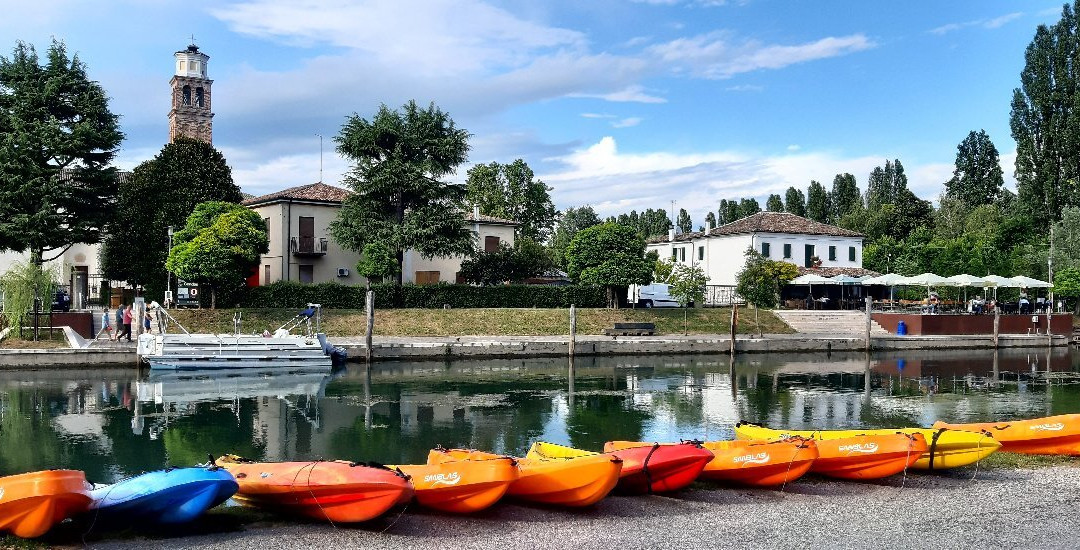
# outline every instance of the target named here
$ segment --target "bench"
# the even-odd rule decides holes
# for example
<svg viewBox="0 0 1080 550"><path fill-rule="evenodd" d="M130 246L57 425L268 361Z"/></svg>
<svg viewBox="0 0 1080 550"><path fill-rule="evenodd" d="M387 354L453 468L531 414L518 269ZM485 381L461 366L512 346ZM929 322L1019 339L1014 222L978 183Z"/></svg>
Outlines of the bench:
<svg viewBox="0 0 1080 550"><path fill-rule="evenodd" d="M655 323L614 323L614 328L610 329L604 329L604 334L610 336L640 336L655 335Z"/></svg>

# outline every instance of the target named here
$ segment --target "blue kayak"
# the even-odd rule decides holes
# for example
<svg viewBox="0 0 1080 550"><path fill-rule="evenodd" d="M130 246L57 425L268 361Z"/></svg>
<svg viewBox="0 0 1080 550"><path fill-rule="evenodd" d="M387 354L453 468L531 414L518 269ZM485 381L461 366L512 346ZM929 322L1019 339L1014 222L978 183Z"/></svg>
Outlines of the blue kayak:
<svg viewBox="0 0 1080 550"><path fill-rule="evenodd" d="M215 466L205 467L175 468L151 472L121 481L115 484L91 490L92 502L89 513L95 521L108 524L148 522L158 524L176 524L192 521L206 511L228 500L238 489L238 483L228 471Z"/></svg>

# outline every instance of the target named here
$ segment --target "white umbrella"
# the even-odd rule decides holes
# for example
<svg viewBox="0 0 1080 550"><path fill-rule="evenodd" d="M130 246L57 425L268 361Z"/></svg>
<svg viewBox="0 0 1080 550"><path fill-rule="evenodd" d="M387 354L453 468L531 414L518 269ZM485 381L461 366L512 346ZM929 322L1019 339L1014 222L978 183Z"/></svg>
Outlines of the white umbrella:
<svg viewBox="0 0 1080 550"><path fill-rule="evenodd" d="M809 285L809 292L811 299L813 296L812 284L818 284L822 285L829 284L836 284L832 279L816 274L808 273L794 279L788 284L803 285Z"/></svg>
<svg viewBox="0 0 1080 550"><path fill-rule="evenodd" d="M985 282L985 280L981 278L966 274L961 274L948 277L947 279L952 286L964 287L964 302L967 303L967 287L977 287L982 286Z"/></svg>
<svg viewBox="0 0 1080 550"><path fill-rule="evenodd" d="M900 280L907 279L903 276L895 273L889 273L889 274L862 279L862 283L864 286L869 285L892 286L896 285Z"/></svg>
<svg viewBox="0 0 1080 550"><path fill-rule="evenodd" d="M1022 285L1014 279L995 275L990 275L984 278L984 282L989 286L993 286L1003 288L1020 288Z"/></svg>
<svg viewBox="0 0 1080 550"><path fill-rule="evenodd" d="M1014 276L1011 280L1019 284L1020 287L1025 288L1049 288L1053 287L1053 284L1048 282L1024 276Z"/></svg>
<svg viewBox="0 0 1080 550"><path fill-rule="evenodd" d="M899 285L918 286L929 286L947 285L948 281L946 278L932 273L924 273L919 275L904 278L902 282L898 282Z"/></svg>

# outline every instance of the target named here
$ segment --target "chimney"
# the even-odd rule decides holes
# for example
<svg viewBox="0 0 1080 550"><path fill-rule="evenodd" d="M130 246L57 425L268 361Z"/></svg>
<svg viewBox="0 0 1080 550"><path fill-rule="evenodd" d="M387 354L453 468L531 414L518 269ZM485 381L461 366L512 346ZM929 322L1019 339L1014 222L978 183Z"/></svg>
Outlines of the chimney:
<svg viewBox="0 0 1080 550"><path fill-rule="evenodd" d="M673 228L668 230L668 237L669 241L674 241L675 235L675 229Z"/></svg>
<svg viewBox="0 0 1080 550"><path fill-rule="evenodd" d="M474 205L473 210L473 217L475 221L479 221L480 213L479 207L478 205Z"/></svg>

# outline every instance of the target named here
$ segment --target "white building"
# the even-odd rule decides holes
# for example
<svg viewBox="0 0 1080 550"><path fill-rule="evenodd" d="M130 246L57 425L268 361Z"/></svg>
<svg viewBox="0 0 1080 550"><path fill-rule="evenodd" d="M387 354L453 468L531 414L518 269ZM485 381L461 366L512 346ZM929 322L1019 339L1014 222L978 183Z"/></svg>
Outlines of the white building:
<svg viewBox="0 0 1080 550"><path fill-rule="evenodd" d="M853 231L801 217L790 213L760 212L745 218L702 232L695 232L652 238L647 244L647 251L657 250L661 258L673 259L675 262L700 266L709 278L708 285L733 286L737 284L736 277L745 264L745 250L751 248L772 260L790 262L802 268L814 268L814 257L819 260L821 269L861 269L863 235Z"/></svg>

